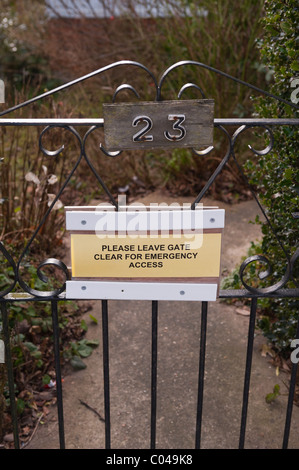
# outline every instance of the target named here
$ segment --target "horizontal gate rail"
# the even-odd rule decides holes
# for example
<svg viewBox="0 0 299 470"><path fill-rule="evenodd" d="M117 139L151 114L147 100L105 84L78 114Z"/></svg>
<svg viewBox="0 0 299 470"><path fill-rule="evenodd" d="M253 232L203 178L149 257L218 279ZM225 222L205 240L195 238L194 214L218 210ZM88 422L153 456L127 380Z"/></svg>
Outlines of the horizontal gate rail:
<svg viewBox="0 0 299 470"><path fill-rule="evenodd" d="M95 126L104 127L104 118L95 118L91 119L85 118L46 118L42 119L32 118L0 118L0 126L53 126L57 127L80 126ZM269 126L292 125L298 125L298 119L292 118L285 119L267 118L214 118L214 125L229 126L240 126L245 125L249 127L252 126Z"/></svg>

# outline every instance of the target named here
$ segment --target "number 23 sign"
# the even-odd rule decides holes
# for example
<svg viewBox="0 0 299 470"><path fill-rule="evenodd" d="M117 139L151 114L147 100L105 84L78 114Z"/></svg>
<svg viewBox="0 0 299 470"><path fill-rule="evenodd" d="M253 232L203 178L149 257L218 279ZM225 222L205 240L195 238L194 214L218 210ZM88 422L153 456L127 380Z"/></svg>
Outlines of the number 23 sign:
<svg viewBox="0 0 299 470"><path fill-rule="evenodd" d="M105 144L108 151L113 151L129 149L143 149L176 148L182 147L200 149L213 144L213 137L214 101L207 99L201 100L187 100L110 104L103 104Z"/></svg>

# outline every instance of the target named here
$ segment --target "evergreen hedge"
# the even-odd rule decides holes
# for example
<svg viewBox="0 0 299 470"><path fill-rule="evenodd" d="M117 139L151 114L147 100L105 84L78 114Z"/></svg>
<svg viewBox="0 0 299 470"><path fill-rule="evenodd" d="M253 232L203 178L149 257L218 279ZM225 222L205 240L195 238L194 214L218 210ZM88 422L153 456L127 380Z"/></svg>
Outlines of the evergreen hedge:
<svg viewBox="0 0 299 470"><path fill-rule="evenodd" d="M252 245L255 250L265 255L273 267L273 273L272 284L282 278L286 270L288 261L294 254L298 247L299 233L299 219L293 216L299 212L299 191L298 126L280 126L273 129L274 145L273 150L265 155L259 155L255 164L247 161L247 169L251 182L257 191L270 223L262 218L258 218L257 222L261 224L263 237L260 246ZM297 0L265 1L265 15L262 20L264 31L263 39L259 43L263 63L273 75L273 82L270 92L278 96L298 105L299 97L299 63L298 56L299 6ZM258 324L264 334L281 354L288 356L290 352L290 342L295 338L299 307L299 300L295 298L278 300L267 299L262 301L264 315L259 319ZM298 117L298 110L281 102L267 98L262 98L256 104L256 109L259 117L268 118L275 118ZM291 288L299 286L298 267L298 262L294 264L293 275L286 286Z"/></svg>

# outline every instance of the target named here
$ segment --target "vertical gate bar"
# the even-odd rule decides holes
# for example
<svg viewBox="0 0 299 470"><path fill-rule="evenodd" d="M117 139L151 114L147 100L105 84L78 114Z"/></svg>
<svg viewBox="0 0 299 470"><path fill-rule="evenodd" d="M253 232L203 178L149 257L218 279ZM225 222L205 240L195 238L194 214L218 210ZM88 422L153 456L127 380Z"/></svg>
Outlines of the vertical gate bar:
<svg viewBox="0 0 299 470"><path fill-rule="evenodd" d="M58 419L59 433L59 437L60 449L65 449L64 419L63 412L62 384L61 368L60 359L59 329L58 312L58 303L56 300L52 300L51 303L52 316L53 336L54 347L55 365L56 379L57 401Z"/></svg>
<svg viewBox="0 0 299 470"><path fill-rule="evenodd" d="M251 305L249 325L248 331L247 354L246 360L245 373L243 393L243 400L241 418L240 436L239 443L239 449L244 449L246 426L248 406L249 391L251 371L253 348L254 336L256 315L257 305L257 298L251 298Z"/></svg>
<svg viewBox="0 0 299 470"><path fill-rule="evenodd" d="M290 383L289 391L287 408L285 425L283 441L283 449L287 449L288 445L290 431L293 406L294 395L295 391L297 376L298 362L293 362L292 367ZM297 330L296 335L296 339L299 339L299 318L298 316Z"/></svg>
<svg viewBox="0 0 299 470"><path fill-rule="evenodd" d="M206 342L207 322L208 302L204 301L202 302L201 321L200 349L199 362L198 389L197 408L196 427L195 448L200 450L201 440L201 430L202 418L203 400L204 378L205 362Z"/></svg>
<svg viewBox="0 0 299 470"><path fill-rule="evenodd" d="M156 422L157 400L157 343L158 321L158 301L152 301L152 352L151 375L151 441L150 443L151 449L155 449L156 443Z"/></svg>
<svg viewBox="0 0 299 470"><path fill-rule="evenodd" d="M102 300L102 328L103 350L103 363L104 385L104 397L105 419L105 448L110 450L111 444L111 440L110 417L110 384L109 361L109 343L108 320L108 300Z"/></svg>
<svg viewBox="0 0 299 470"><path fill-rule="evenodd" d="M20 449L19 441L18 428L17 411L14 386L13 366L11 352L10 343L10 339L7 308L5 302L0 302L1 308L3 328L4 337L5 353L5 360L7 371L8 382L10 401L11 415L12 419L14 440L14 445L16 449Z"/></svg>

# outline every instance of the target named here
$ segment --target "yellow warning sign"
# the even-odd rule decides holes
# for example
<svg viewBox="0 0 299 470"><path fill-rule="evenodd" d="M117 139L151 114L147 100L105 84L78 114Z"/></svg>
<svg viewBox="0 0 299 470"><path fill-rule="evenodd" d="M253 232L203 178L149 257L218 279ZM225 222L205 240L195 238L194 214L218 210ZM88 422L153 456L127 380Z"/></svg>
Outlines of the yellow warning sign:
<svg viewBox="0 0 299 470"><path fill-rule="evenodd" d="M165 237L161 234L153 238L144 235L131 237L127 236L99 237L94 233L71 233L72 278L81 278L180 278L219 278L220 270L221 233L202 233L194 234L190 239L184 234L169 234Z"/></svg>

